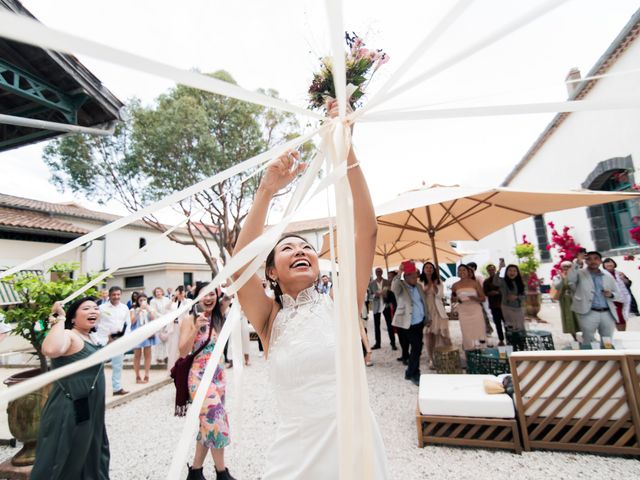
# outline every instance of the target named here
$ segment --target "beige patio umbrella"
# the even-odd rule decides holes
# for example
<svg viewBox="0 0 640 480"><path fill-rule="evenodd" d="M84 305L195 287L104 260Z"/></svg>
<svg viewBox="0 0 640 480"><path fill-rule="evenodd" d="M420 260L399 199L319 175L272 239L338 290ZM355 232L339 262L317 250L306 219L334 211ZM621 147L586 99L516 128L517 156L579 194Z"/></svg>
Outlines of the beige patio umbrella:
<svg viewBox="0 0 640 480"><path fill-rule="evenodd" d="M384 264L387 272L389 271L389 266L394 266L400 264L403 260L434 261L433 253L434 249L429 241L422 241L412 240L376 245L374 260L374 265L379 265ZM447 263L455 263L463 256L457 252L446 242L439 242L434 246L439 258ZM323 236L323 242L319 256L326 259L330 258L329 241L329 232ZM337 248L336 246L336 257L338 257ZM334 246L336 243L334 233Z"/></svg>
<svg viewBox="0 0 640 480"><path fill-rule="evenodd" d="M377 207L378 244L413 241L424 241L428 239L431 245L435 246L444 241L463 240L478 240L502 228L529 217L555 211L625 200L640 200L640 194L635 192L608 192L584 190L555 192L535 191L526 191L503 187L493 188L481 188L435 185L428 188L409 191ZM432 248L434 261L438 264L438 248Z"/></svg>

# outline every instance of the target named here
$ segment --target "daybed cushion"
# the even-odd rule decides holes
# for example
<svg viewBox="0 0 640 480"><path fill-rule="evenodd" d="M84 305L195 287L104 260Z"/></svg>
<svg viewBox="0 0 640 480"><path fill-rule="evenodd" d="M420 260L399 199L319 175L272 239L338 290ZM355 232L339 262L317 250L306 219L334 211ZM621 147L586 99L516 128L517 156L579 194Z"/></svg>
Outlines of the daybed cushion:
<svg viewBox="0 0 640 480"><path fill-rule="evenodd" d="M424 415L475 417L500 418L515 418L515 413L512 400L507 394L487 394L484 389L483 384L484 379L497 380L497 377L490 375L473 375L453 374L449 375L433 374L426 374L420 376L419 397L419 404L420 412Z"/></svg>

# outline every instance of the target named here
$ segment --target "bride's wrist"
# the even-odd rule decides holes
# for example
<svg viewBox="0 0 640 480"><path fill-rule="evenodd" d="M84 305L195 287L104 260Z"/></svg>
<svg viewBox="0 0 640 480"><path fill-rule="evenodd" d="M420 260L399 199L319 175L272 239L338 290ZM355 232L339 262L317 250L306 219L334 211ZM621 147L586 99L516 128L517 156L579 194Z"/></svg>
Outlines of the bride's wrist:
<svg viewBox="0 0 640 480"><path fill-rule="evenodd" d="M257 191L256 195L261 195L267 197L269 200L274 197L277 192L278 191L273 191L273 189L266 186L262 184L260 184Z"/></svg>

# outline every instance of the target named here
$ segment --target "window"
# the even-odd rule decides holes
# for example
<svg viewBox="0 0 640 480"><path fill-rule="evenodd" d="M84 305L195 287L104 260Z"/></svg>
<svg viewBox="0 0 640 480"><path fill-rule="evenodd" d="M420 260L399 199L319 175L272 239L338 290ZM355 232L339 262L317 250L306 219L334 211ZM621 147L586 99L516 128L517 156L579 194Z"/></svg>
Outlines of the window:
<svg viewBox="0 0 640 480"><path fill-rule="evenodd" d="M193 273L191 272L184 272L183 275L183 284L185 287L189 285L193 285Z"/></svg>
<svg viewBox="0 0 640 480"><path fill-rule="evenodd" d="M620 202L609 203L604 205L605 217L609 233L611 248L619 248L629 246L633 244L630 237L629 231L634 225L632 219L632 209L629 201L622 201ZM610 191L621 191L628 190L632 187L626 172L614 172L604 183L601 190Z"/></svg>
<svg viewBox="0 0 640 480"><path fill-rule="evenodd" d="M547 249L548 241L547 229L543 215L535 215L534 220L535 228L538 246L540 252L540 256L542 261L550 261L551 257L550 253Z"/></svg>
<svg viewBox="0 0 640 480"><path fill-rule="evenodd" d="M125 289L136 288L144 287L144 275L141 275L137 276L125 277Z"/></svg>
<svg viewBox="0 0 640 480"><path fill-rule="evenodd" d="M633 246L634 242L630 239L629 230L634 226L633 217L638 215L638 207L634 202L626 201L591 206L587 209L592 229L592 236L596 250L605 253L611 250ZM605 191L623 191L630 190L634 182L633 173L635 169L631 156L626 157L616 157L600 162L582 185L583 188Z"/></svg>
<svg viewBox="0 0 640 480"><path fill-rule="evenodd" d="M139 250L147 245L147 242L145 238L144 237L140 237L139 240Z"/></svg>

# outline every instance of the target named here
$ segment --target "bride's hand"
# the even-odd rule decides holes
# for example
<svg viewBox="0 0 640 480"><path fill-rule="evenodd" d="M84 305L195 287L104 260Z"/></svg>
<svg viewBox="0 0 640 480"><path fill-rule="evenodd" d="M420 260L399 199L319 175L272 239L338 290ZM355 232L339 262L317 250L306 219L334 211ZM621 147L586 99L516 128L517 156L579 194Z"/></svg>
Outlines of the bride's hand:
<svg viewBox="0 0 640 480"><path fill-rule="evenodd" d="M300 157L300 152L289 150L279 157L271 161L264 173L260 184L260 188L265 190L271 194L275 194L294 180L306 167L305 163L301 163L296 166L295 163Z"/></svg>
<svg viewBox="0 0 640 480"><path fill-rule="evenodd" d="M328 98L326 104L326 108L329 118L335 118L339 116L339 109L337 100L332 98ZM350 104L347 101L346 110L346 116L354 112ZM350 126L352 133L354 125L350 122Z"/></svg>

